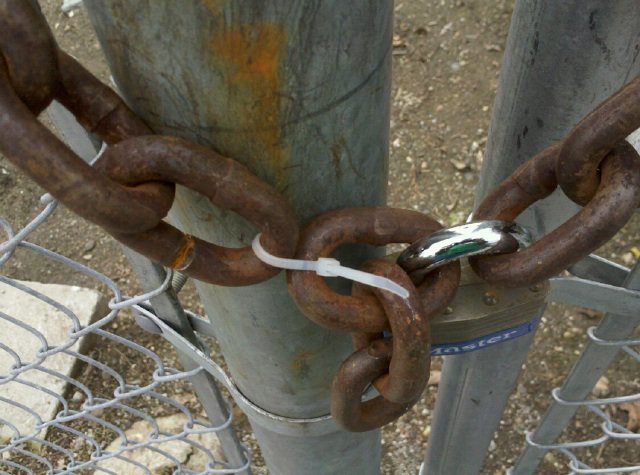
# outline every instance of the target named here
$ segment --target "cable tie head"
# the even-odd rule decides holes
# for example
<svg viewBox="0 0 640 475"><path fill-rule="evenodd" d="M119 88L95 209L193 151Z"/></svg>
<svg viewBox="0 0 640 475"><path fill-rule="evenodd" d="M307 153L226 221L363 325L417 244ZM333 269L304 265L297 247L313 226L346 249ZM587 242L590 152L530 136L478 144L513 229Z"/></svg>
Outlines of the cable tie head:
<svg viewBox="0 0 640 475"><path fill-rule="evenodd" d="M270 254L263 248L260 242L260 234L257 234L252 243L252 248L257 257L263 262L269 265L283 269L292 270L315 271L319 276L326 277L341 277L367 285L391 292L405 299L409 297L409 291L392 280L384 277L343 266L340 263L337 259L332 258L322 257L315 261L281 258Z"/></svg>

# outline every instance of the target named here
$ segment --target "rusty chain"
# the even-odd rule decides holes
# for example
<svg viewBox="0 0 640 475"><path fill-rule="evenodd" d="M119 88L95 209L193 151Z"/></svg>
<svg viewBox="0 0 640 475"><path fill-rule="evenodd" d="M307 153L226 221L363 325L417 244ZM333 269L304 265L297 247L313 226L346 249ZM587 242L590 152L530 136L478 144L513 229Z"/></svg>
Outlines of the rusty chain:
<svg viewBox="0 0 640 475"><path fill-rule="evenodd" d="M255 224L264 233L266 247L276 254L292 256L297 240L297 224L290 206L274 189L251 174L244 166L209 149L174 138L151 136L152 132L126 105L117 94L98 80L71 57L59 49L43 17L30 2L1 2L0 7L0 30L11 33L0 33L0 147L5 156L57 199L77 214L101 226L124 244L165 265L207 282L223 285L248 285L264 281L279 271L265 265L253 255L250 248L238 249L223 248L183 233L163 221L173 202L175 183L179 183L208 195L217 206L237 212ZM84 127L112 146L94 169L86 164L38 121L36 115L55 98L70 110ZM40 65L38 61L19 62L21 57L30 58L32 50L45 52L54 59ZM27 84L31 74L36 78L30 88L13 82L18 79ZM47 66L51 68L47 75L41 71ZM204 182L198 176L208 176Z"/></svg>
<svg viewBox="0 0 640 475"><path fill-rule="evenodd" d="M335 378L332 393L332 415L346 428L353 431L365 431L388 423L410 408L418 399L428 381L430 361L429 320L442 313L454 297L460 278L460 264L456 262L435 270L416 286L402 269L393 262L374 260L365 263L363 267L371 272L391 278L410 291L409 298L403 299L382 290L365 290L361 285L354 285L350 296L332 291L320 276L305 271L288 271L288 283L290 295L306 316L321 325L331 329L353 332L356 352L342 364ZM379 246L394 243L410 243L442 228L438 222L417 211L379 207L375 208L350 208L330 211L314 219L302 232L296 258L310 260L328 256L342 244L363 243ZM393 331L392 356L382 357L379 351L386 339L380 334L389 329ZM370 383L374 383L382 396L361 404L362 390ZM344 391L346 380L353 381L354 388L359 386L364 374L373 375L360 390ZM384 373L377 369L383 360L387 362Z"/></svg>
<svg viewBox="0 0 640 475"><path fill-rule="evenodd" d="M443 228L438 222L420 212L382 207L333 210L315 218L298 236L298 224L286 200L242 165L207 148L178 138L155 135L127 106L119 96L58 47L43 16L33 2L0 2L0 152L73 212L101 226L121 242L152 259L201 280L227 286L249 285L269 279L280 271L258 259L250 248L226 249L184 233L163 221L174 200L175 184L181 184L208 197L213 204L244 216L262 233L265 247L276 256L313 260L326 257L343 244L360 243L382 246L391 243L412 243ZM558 186L584 208L566 223L524 250L469 258L476 273L486 281L513 286L529 286L556 275L606 242L626 223L640 202L640 156L623 138L640 126L640 78L636 78L582 120L562 142L552 145L523 164L481 203L473 220L513 220L528 207L552 193ZM333 292L320 276L305 271L287 271L288 288L294 301L307 317L324 327L353 333L354 352L340 367L333 381L331 411L337 422L350 431L367 431L392 421L408 410L419 398L428 381L430 362L430 322L441 314L453 299L460 280L460 262L448 263L413 281L397 263L379 258L362 264L365 271L392 279L410 292L407 298L355 283L350 296ZM110 146L93 168L85 163L40 123L36 117L55 99L71 111L83 126ZM363 392L372 383L381 395L363 402Z"/></svg>
<svg viewBox="0 0 640 475"><path fill-rule="evenodd" d="M156 181L178 183L207 196L212 203L220 208L238 213L256 226L262 234L266 247L278 255L290 256L294 253L298 232L293 213L285 199L270 186L256 177L242 164L222 156L207 148L175 137L143 136L128 139L108 148L96 165L96 169L120 183L130 186ZM220 285L231 286L249 285L263 281L275 275L279 270L260 261L249 247L238 249L221 247L184 234L166 222L160 222L153 228L136 234L112 233L114 237L133 249L166 266L179 269L192 277Z"/></svg>
<svg viewBox="0 0 640 475"><path fill-rule="evenodd" d="M471 257L470 261L476 273L489 282L513 286L528 286L552 277L595 250L611 238L629 219L640 201L640 158L635 150L625 142L618 142L601 163L601 181L595 195L581 211L559 227L527 248L516 253L493 256ZM514 219L530 205L552 193L558 185L555 166L564 145L554 145L544 150L522 165L484 200L474 214L474 219Z"/></svg>
<svg viewBox="0 0 640 475"><path fill-rule="evenodd" d="M628 85L617 92L579 122L565 139L559 153L556 163L556 174L561 188L572 200L581 205L586 205L593 197L598 189L600 178L599 170L604 164L604 160L618 144L639 127L640 119L640 78L635 78Z"/></svg>

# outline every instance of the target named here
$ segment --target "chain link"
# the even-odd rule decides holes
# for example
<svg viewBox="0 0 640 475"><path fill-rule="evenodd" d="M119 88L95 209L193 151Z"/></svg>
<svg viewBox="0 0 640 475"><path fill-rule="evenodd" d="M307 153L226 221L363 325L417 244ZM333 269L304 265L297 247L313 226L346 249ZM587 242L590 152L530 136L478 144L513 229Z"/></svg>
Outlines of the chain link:
<svg viewBox="0 0 640 475"><path fill-rule="evenodd" d="M392 357L392 345L391 338L376 339L368 346L354 353L345 360L338 370L334 379L332 387L331 413L338 423L348 430L356 432L362 432L372 430L396 419L409 410L418 400L405 403L394 403L381 396L365 401L361 401L364 392L371 382L387 373Z"/></svg>
<svg viewBox="0 0 640 475"><path fill-rule="evenodd" d="M273 277L279 270L260 261L249 248L227 249L185 234L163 221L173 202L176 183L206 195L215 206L238 213L254 224L263 235L265 248L278 257L312 260L328 256L342 244L359 243L381 246L391 243L413 243L443 228L429 216L413 211L381 207L333 210L315 218L298 236L298 225L289 203L270 186L253 175L246 167L203 146L172 137L156 136L126 105L113 90L104 85L57 46L43 16L33 2L0 2L0 152L72 211L102 227L126 245L156 261L201 280L227 286L250 285ZM640 78L635 79L586 117L561 143L552 145L522 165L481 203L473 219L513 221L521 212L559 187L585 208L559 228L517 253L514 246L505 247L510 253L469 258L476 273L488 282L527 287L561 272L606 242L626 223L640 202L640 157L623 139L640 125ZM318 275L301 271L287 271L288 287L293 300L308 318L330 329L352 332L355 351L340 367L332 384L332 415L346 430L368 431L396 419L416 402L426 386L429 374L430 321L439 316L453 299L460 280L460 263L455 261L424 274L413 272L411 279L399 266L387 260L371 260L362 265L364 270L393 279L410 292L406 300L385 291L354 284L351 295L336 294ZM38 115L53 99L60 101L86 129L111 145L92 169L36 120ZM372 400L362 401L363 392L372 383L381 394Z"/></svg>
<svg viewBox="0 0 640 475"><path fill-rule="evenodd" d="M442 228L440 224L428 216L416 211L383 207L349 208L330 211L312 220L302 232L296 255L297 259L312 260L328 256L342 245L358 243L379 246L394 243L411 243ZM300 271L288 271L289 291L293 299L306 316L322 326L335 330L354 332L381 332L389 329L389 321L380 302L372 295L344 295L332 290L321 277L312 273ZM435 313L446 308L455 294L460 278L460 265L456 262L437 270L417 286L426 314Z"/></svg>
<svg viewBox="0 0 640 475"><path fill-rule="evenodd" d="M101 83L72 58L59 50L56 45L53 55L57 59L53 76L57 79L48 98L41 96L42 87L36 84L32 102L22 98L21 94L30 94L31 88L16 89L7 62L12 56L3 53L4 60L0 60L0 148L4 155L62 203L77 214L111 231L120 232L140 232L152 228L166 215L173 201L174 184L146 183L137 187L125 187L97 172L84 162L37 120L36 113L55 98L73 112L81 123L109 144L136 135L146 135L152 132L126 106L114 91ZM11 9L1 21L26 28L26 7L31 2L15 2L21 8ZM34 112L32 104L39 104Z"/></svg>
<svg viewBox="0 0 640 475"><path fill-rule="evenodd" d="M298 235L298 227L292 210L287 201L270 186L256 177L242 164L218 154L209 148L174 137L147 136L128 139L109 148L96 163L96 169L113 179L128 186L155 181L178 183L204 195L216 206L239 214L255 225L262 234L264 245L274 254L287 257L292 256L295 251ZM183 233L165 222L161 222L155 228L136 234L113 233L114 237L133 249L166 266L177 269L192 277L219 285L232 286L251 285L273 277L279 270L260 261L249 246L238 249L221 247Z"/></svg>
<svg viewBox="0 0 640 475"><path fill-rule="evenodd" d="M417 290L405 272L397 265L384 260L369 260L362 265L362 270L392 279L410 290L410 296L404 299L385 291L360 284L354 284L352 291L353 295L373 294L379 300L389 320L392 336L392 355L388 373L371 382L386 400L397 403L405 403L415 400L422 392L427 382L430 366L430 316L424 313ZM356 351L365 348L375 341L384 337L382 333L354 333L352 338Z"/></svg>
<svg viewBox="0 0 640 475"><path fill-rule="evenodd" d="M577 203L584 206L593 198L597 191L600 180L601 170L605 157L628 136L640 126L640 76L631 81L599 106L580 121L564 140L556 164L556 174L560 185L565 194Z"/></svg>
<svg viewBox="0 0 640 475"><path fill-rule="evenodd" d="M620 142L601 163L601 182L595 195L583 209L559 227L527 248L516 253L493 256L470 257L470 263L478 275L486 281L514 287L532 285L556 275L593 251L612 238L629 219L640 202L640 158L632 146L625 142ZM532 204L552 193L557 186L556 165L561 145L554 145L535 156L520 167L483 201L474 215L475 219L493 219L512 220Z"/></svg>
<svg viewBox="0 0 640 475"><path fill-rule="evenodd" d="M17 95L33 114L37 115L45 109L50 102L59 86L59 77L56 61L58 49L52 34L41 11L33 6L33 2L24 1L20 2L0 2L0 61Z"/></svg>

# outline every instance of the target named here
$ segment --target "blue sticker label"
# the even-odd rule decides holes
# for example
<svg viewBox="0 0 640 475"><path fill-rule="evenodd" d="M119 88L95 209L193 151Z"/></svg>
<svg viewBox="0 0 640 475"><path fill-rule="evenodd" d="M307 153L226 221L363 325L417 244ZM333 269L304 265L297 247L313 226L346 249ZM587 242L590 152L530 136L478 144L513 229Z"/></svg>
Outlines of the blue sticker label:
<svg viewBox="0 0 640 475"><path fill-rule="evenodd" d="M432 345L431 352L431 356L439 356L460 354L474 351L505 342L532 332L537 326L540 319L536 318L528 322L503 330L492 333L485 336L461 342L451 343L441 343Z"/></svg>

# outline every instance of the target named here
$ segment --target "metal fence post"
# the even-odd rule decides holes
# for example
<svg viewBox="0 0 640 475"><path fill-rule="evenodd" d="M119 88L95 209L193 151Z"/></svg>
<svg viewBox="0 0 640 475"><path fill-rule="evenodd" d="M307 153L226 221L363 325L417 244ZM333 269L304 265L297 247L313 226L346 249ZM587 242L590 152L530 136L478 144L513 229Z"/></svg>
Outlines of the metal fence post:
<svg viewBox="0 0 640 475"><path fill-rule="evenodd" d="M515 6L494 108L486 155L477 192L478 201L523 162L548 145L559 140L587 113L640 71L638 57L640 34L637 28L640 12L633 0L610 2L606 0L574 0L563 2L547 0L518 0ZM446 357L425 463L421 472L432 475L475 474L480 472L488 448L510 393L513 388L534 335L530 335L477 353ZM577 208L558 192L521 217L518 221L530 227L539 235L551 230L574 212Z"/></svg>
<svg viewBox="0 0 640 475"><path fill-rule="evenodd" d="M213 0L190 2L110 1L85 0L86 5L118 85L126 100L156 132L182 136L211 146L243 163L286 195L302 223L322 211L340 207L384 204L388 147L389 104L393 2L389 0L323 1L251 0L236 2ZM303 317L289 299L282 275L266 283L244 288L224 288L198 283L198 288L233 378L244 395L266 411L288 418L318 417L327 414L331 379L341 360L351 351L349 336L323 330ZM377 473L379 464L379 431L352 435L333 427L322 435L309 427L307 434L283 435L276 419L269 427L252 423L270 470L275 474ZM226 245L247 245L256 231L238 218L214 208L201 197L181 189L170 218L195 235ZM372 252L358 248L341 258L355 262Z"/></svg>

